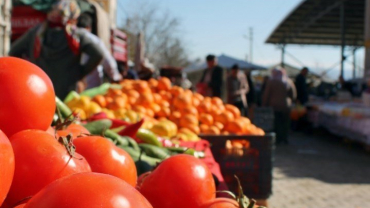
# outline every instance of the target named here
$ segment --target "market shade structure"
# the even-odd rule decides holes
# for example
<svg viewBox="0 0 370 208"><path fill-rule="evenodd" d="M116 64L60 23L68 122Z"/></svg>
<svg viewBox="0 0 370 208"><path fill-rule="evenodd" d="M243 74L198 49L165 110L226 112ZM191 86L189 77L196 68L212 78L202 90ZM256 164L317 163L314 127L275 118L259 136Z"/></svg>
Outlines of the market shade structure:
<svg viewBox="0 0 370 208"><path fill-rule="evenodd" d="M267 68L265 67L253 64L249 62L234 58L235 57L228 56L223 54L217 57L218 63L218 65L224 68L230 69L234 64L238 64L241 69L259 70L263 70ZM191 73L189 72L199 71L204 71L202 70L206 69L207 65L205 61L199 61L191 64L183 70L185 71L183 72Z"/></svg>
<svg viewBox="0 0 370 208"><path fill-rule="evenodd" d="M364 46L364 30L365 8L365 0L305 0L300 3L275 29L266 41L266 43L281 44L299 44L322 45L342 45L341 24L341 4L344 3L344 39L345 45L354 46Z"/></svg>
<svg viewBox="0 0 370 208"><path fill-rule="evenodd" d="M342 47L341 64L341 73L343 76L343 64L345 60L344 51L345 45L359 47L364 46L365 32L365 12L366 0L304 0L279 24L266 41L268 43L278 44L282 45L282 65L284 65L285 44L325 45L339 45Z"/></svg>

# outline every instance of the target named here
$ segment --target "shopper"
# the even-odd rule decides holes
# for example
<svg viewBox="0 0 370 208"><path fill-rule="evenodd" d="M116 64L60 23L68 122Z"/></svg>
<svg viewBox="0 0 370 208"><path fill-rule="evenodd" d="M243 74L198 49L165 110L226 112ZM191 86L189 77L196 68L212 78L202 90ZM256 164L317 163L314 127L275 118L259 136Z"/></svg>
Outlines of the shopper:
<svg viewBox="0 0 370 208"><path fill-rule="evenodd" d="M248 87L248 83L244 73L243 73L239 71L239 67L237 64L233 65L227 79L227 97L228 103L234 105L239 108L242 114L245 114L247 106L247 100L245 95L247 94L249 88Z"/></svg>
<svg viewBox="0 0 370 208"><path fill-rule="evenodd" d="M351 95L353 94L353 86L351 82L346 81L342 75L339 78L338 82L339 86L339 90L342 91L346 91L352 94Z"/></svg>
<svg viewBox="0 0 370 208"><path fill-rule="evenodd" d="M87 36L85 32L75 26L78 17L80 12L79 8L75 0L60 0L55 3L47 16L47 20L31 29L14 43L9 53L11 56L22 57L26 56L31 61L43 69L53 82L54 88L56 95L62 99L72 90L76 90L76 83L97 67L103 58L103 54L100 50L98 45L92 42ZM88 54L89 60L83 65L80 64L80 58L82 53Z"/></svg>
<svg viewBox="0 0 370 208"><path fill-rule="evenodd" d="M307 103L308 99L308 89L306 81L306 77L309 71L307 67L304 67L301 71L296 77L295 84L297 91L297 102L298 100L299 104L304 105Z"/></svg>
<svg viewBox="0 0 370 208"><path fill-rule="evenodd" d="M207 63L207 67L204 72L197 86L198 90L200 90L202 94L207 96L211 96L221 97L223 84L223 69L219 66L217 64L217 60L215 56L213 55L208 55L206 58Z"/></svg>
<svg viewBox="0 0 370 208"><path fill-rule="evenodd" d="M91 33L92 31L92 19L89 15L85 13L80 16L78 20L77 26L82 29L87 37L91 39L92 42L99 46L99 48L104 54L103 60L100 65L99 65L90 73L86 76L85 80L86 84L86 88L88 89L99 86L103 83L104 73L111 82L116 82L121 81L122 77L118 70L116 61L101 39L95 35ZM84 63L88 62L89 57L87 54L83 53L81 58L81 62Z"/></svg>
<svg viewBox="0 0 370 208"><path fill-rule="evenodd" d="M272 72L272 78L267 82L265 90L264 89L262 104L263 106L272 107L274 111L274 121L276 137L276 144L284 143L288 144L288 135L290 124L290 109L292 102L295 98L295 87L293 83L285 78L281 69L274 69Z"/></svg>
<svg viewBox="0 0 370 208"><path fill-rule="evenodd" d="M252 113L256 102L256 96L255 87L252 78L251 74L251 70L246 70L245 75L246 77L249 90L248 91L245 95L246 97L248 109L247 108L244 115L251 118L253 117Z"/></svg>
<svg viewBox="0 0 370 208"><path fill-rule="evenodd" d="M260 86L259 92L257 98L257 102L258 106L262 106L262 99L264 92L266 88L266 85L268 81L270 78L270 77L266 75L265 77L264 75L262 82Z"/></svg>

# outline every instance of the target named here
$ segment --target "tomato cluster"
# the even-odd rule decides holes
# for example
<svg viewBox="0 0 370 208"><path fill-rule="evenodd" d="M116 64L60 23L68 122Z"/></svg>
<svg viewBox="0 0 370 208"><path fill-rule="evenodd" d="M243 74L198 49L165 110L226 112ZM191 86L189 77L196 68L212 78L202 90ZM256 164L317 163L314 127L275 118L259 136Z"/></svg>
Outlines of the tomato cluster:
<svg viewBox="0 0 370 208"><path fill-rule="evenodd" d="M232 200L215 199L216 188L211 172L201 160L189 155L174 155L163 161L151 172L145 173L138 178L134 161L126 151L117 147L109 140L103 137L90 135L89 131L79 124L72 124L61 130L50 126L55 112L55 96L51 81L41 69L31 63L15 58L6 57L0 59L0 121L0 208L23 208L83 208L87 207L124 208L207 208L238 207L237 203Z"/></svg>

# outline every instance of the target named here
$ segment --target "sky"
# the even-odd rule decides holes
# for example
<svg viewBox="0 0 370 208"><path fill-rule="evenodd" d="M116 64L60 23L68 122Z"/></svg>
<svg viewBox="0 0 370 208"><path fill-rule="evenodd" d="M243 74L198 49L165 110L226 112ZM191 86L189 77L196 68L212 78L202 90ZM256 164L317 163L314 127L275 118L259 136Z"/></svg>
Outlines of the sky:
<svg viewBox="0 0 370 208"><path fill-rule="evenodd" d="M204 59L205 56L210 53L218 55L224 54L245 60L250 60L250 41L245 37L249 35L249 28L253 29L253 44L252 63L264 66L270 66L281 62L281 50L272 44L266 44L265 41L282 20L302 1L300 0L141 0L155 2L162 9L170 11L172 15L178 18L181 24L182 36L186 44L189 54L191 60L198 58ZM295 57L295 59L286 54L285 58L285 62L296 67L308 66L311 70L319 73L331 69L327 75L332 78L336 79L339 75L339 65L336 64L340 61L340 47L328 46L312 46L288 45L285 50L290 54ZM122 25L130 8L135 2L135 0L117 0L120 5L117 8L117 24ZM345 78L352 78L353 61L351 56L345 64ZM356 53L356 61L359 67L363 68L364 63L364 49L359 49ZM348 55L353 53L349 47L346 52Z"/></svg>

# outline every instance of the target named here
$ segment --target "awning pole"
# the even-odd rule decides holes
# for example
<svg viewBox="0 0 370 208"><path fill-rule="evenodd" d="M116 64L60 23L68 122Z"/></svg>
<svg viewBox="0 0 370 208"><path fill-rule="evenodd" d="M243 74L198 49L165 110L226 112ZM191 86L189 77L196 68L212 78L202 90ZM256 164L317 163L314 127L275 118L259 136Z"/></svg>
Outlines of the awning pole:
<svg viewBox="0 0 370 208"><path fill-rule="evenodd" d="M370 39L370 0L366 0L365 18L364 23L365 32L364 36L365 48L365 58L364 56L365 61L364 70L364 75L362 75L366 78L370 78Z"/></svg>
<svg viewBox="0 0 370 208"><path fill-rule="evenodd" d="M344 7L344 1L341 2L340 11L340 17L341 35L341 68L340 75L343 76L344 74L344 64L345 58L344 54L345 44L345 24Z"/></svg>
<svg viewBox="0 0 370 208"><path fill-rule="evenodd" d="M283 44L281 48L282 51L280 52L282 52L281 57L281 67L285 67L284 59L285 57L285 44Z"/></svg>
<svg viewBox="0 0 370 208"><path fill-rule="evenodd" d="M352 52L353 52L353 79L356 78L356 52L357 48L355 47Z"/></svg>

